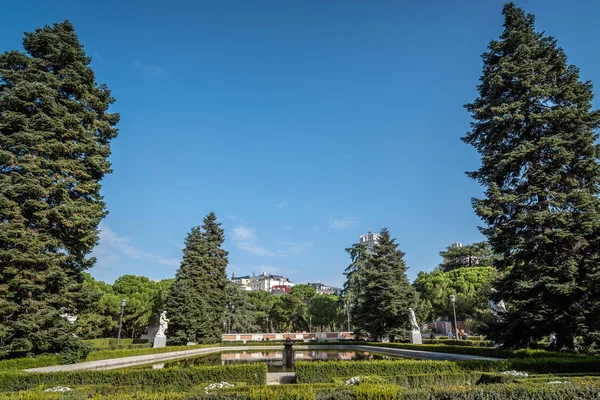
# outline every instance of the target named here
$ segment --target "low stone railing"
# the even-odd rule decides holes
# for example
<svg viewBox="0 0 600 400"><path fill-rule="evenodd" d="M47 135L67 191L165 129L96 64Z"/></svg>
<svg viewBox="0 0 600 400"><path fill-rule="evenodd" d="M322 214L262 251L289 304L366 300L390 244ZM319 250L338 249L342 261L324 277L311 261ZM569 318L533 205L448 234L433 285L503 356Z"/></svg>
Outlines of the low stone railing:
<svg viewBox="0 0 600 400"><path fill-rule="evenodd" d="M282 341L288 338L295 340L309 341L314 340L325 341L329 340L334 341L338 340L353 339L354 337L353 332L325 332L309 333L303 332L305 333L242 333L222 334L222 342L235 341L240 341L244 342L251 341Z"/></svg>

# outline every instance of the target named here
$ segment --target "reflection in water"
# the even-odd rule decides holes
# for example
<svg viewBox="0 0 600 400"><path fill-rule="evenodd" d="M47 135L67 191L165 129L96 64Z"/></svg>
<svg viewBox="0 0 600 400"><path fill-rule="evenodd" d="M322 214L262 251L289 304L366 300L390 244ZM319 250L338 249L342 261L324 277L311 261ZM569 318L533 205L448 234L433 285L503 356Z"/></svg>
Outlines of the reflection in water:
<svg viewBox="0 0 600 400"><path fill-rule="evenodd" d="M265 362L269 372L280 372L293 371L293 368L285 367L282 363L283 351L269 350L263 351L230 351L188 358L164 363L164 368L185 368L196 365L221 365L254 362ZM371 360L392 359L396 358L366 351L348 350L318 350L296 350L295 355L295 360L304 360L308 361L319 360Z"/></svg>

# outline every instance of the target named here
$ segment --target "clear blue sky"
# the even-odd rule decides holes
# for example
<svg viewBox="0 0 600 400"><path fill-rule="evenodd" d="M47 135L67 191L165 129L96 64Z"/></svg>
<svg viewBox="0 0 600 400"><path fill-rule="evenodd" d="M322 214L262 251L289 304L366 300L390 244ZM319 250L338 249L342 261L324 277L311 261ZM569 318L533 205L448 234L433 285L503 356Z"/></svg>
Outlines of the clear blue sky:
<svg viewBox="0 0 600 400"><path fill-rule="evenodd" d="M7 1L2 8L0 51L20 49L23 32L64 19L71 19L90 57L99 82L107 82L117 100L112 110L121 113L120 135L113 143L113 174L105 178L103 190L110 214L103 222L97 265L90 271L95 277L110 282L122 274L139 274L155 279L173 277L181 256L181 246L189 229L214 210L226 231L225 247L230 253L229 273L274 272L289 276L294 282L317 281L341 286L348 259L343 249L358 240L358 235L387 226L406 254L411 280L422 270L430 270L440 262L439 251L455 240L467 243L479 240L478 219L471 209L470 198L480 194L480 188L463 174L479 164L477 153L458 139L469 129L469 117L462 105L474 99L481 68L480 55L501 32L503 1L319 1L118 1ZM555 36L573 63L581 68L582 76L600 85L600 55L597 44L600 33L600 1L527 0L516 3L537 16L537 28Z"/></svg>

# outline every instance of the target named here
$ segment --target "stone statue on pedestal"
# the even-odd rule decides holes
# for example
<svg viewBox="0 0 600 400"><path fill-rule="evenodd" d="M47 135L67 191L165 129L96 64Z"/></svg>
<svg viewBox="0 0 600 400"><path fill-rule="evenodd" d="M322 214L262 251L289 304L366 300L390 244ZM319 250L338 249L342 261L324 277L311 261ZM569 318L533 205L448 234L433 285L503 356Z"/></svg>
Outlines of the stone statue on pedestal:
<svg viewBox="0 0 600 400"><path fill-rule="evenodd" d="M159 323L159 327L154 339L153 348L163 347L167 346L166 345L166 337L165 332L168 328L168 324L169 320L166 317L166 311L163 311L160 316Z"/></svg>
<svg viewBox="0 0 600 400"><path fill-rule="evenodd" d="M422 340L420 328L416 319L416 317L413 309L409 307L409 321L411 326L410 339L410 343L415 344L422 344Z"/></svg>
<svg viewBox="0 0 600 400"><path fill-rule="evenodd" d="M491 299L488 299L488 304L494 315L497 317L501 314L505 313L507 312L507 308L505 302L502 300L495 302ZM492 294L496 293L496 289L492 288L491 290Z"/></svg>

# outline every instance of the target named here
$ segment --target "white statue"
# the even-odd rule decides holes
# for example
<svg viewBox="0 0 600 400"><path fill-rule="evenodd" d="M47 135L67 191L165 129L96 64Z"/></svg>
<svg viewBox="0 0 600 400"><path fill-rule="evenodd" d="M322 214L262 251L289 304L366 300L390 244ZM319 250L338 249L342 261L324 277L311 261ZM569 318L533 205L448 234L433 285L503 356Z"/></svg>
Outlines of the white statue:
<svg viewBox="0 0 600 400"><path fill-rule="evenodd" d="M498 314L507 312L507 308L505 302L502 300L496 303L492 299L488 299L488 304L494 315L498 316ZM491 290L492 294L496 293L496 289L492 288Z"/></svg>
<svg viewBox="0 0 600 400"><path fill-rule="evenodd" d="M69 312L64 311L63 312L60 316L61 317L68 321L68 322L72 324L76 322L77 318L77 315L68 313Z"/></svg>
<svg viewBox="0 0 600 400"><path fill-rule="evenodd" d="M409 321L411 325L411 331L415 332L420 332L420 328L417 322L415 314L413 309L411 308L409 308Z"/></svg>
<svg viewBox="0 0 600 400"><path fill-rule="evenodd" d="M159 327L158 331L156 335L158 337L164 337L165 335L165 331L167 330L169 321L166 317L166 311L163 311L160 316L159 323Z"/></svg>

